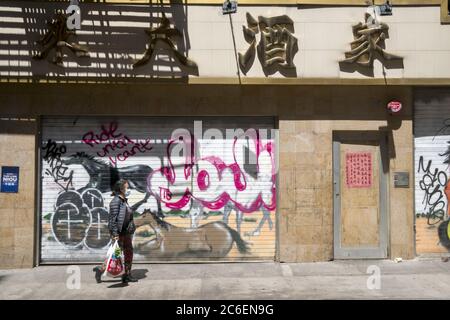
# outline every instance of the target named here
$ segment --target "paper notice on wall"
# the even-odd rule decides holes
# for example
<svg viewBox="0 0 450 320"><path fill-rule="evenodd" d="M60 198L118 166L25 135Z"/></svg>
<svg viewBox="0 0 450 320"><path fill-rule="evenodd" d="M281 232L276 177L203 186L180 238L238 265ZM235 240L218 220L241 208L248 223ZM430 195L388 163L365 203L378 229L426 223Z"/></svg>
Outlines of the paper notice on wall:
<svg viewBox="0 0 450 320"><path fill-rule="evenodd" d="M357 188L372 187L372 154L369 152L358 152L356 153L346 153L346 186L349 188Z"/></svg>

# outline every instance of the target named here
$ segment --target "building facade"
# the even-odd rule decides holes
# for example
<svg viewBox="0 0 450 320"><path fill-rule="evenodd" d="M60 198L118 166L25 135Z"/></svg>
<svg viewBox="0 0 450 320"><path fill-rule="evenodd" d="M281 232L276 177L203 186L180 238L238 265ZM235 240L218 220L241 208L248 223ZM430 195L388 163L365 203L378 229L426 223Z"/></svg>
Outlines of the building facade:
<svg viewBox="0 0 450 320"><path fill-rule="evenodd" d="M107 220L112 185L121 177L130 181L130 204L134 207L137 230L134 239L135 259L142 262L253 261L307 262L340 259L411 259L420 254L443 255L450 249L448 222L448 129L450 114L450 31L447 1L396 0L389 16L377 0L374 7L357 0L240 2L236 13L222 14L222 4L209 1L152 4L147 1L80 2L74 15L64 13L70 2L36 1L4 1L0 6L0 164L2 168L2 191L0 195L0 267L32 267L40 264L100 262L110 242ZM70 23L76 24L79 15L80 26L71 31Z"/></svg>

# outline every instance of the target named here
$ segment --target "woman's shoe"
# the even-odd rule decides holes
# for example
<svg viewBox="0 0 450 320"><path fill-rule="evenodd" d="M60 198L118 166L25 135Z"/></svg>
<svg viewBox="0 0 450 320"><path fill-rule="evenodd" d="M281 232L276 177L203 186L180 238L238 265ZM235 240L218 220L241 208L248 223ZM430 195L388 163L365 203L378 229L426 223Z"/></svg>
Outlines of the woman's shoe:
<svg viewBox="0 0 450 320"><path fill-rule="evenodd" d="M135 278L130 275L132 274L125 274L123 275L122 276L122 283L135 282L139 281Z"/></svg>
<svg viewBox="0 0 450 320"><path fill-rule="evenodd" d="M101 283L102 282L101 280L101 276L103 272L101 270L99 266L97 266L93 268L93 270L95 273L95 278L97 282L97 283Z"/></svg>
<svg viewBox="0 0 450 320"><path fill-rule="evenodd" d="M138 282L138 279L134 278L131 274L132 273L128 274L128 281L131 282Z"/></svg>

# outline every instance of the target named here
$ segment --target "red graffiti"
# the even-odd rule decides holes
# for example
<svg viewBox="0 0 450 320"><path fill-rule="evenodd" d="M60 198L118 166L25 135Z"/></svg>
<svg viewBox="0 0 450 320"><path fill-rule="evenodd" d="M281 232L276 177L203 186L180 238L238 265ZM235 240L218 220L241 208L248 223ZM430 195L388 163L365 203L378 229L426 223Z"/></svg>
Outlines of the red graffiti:
<svg viewBox="0 0 450 320"><path fill-rule="evenodd" d="M150 146L150 139L145 139L144 142L133 140L123 133L116 133L119 125L115 122L111 122L108 127L102 124L100 133L96 134L92 131L90 131L83 135L82 142L92 147L105 144L97 154L100 157L108 157L111 163L116 165L117 161L126 161L128 158L137 154L152 150L153 146Z"/></svg>
<svg viewBox="0 0 450 320"><path fill-rule="evenodd" d="M101 131L99 134L95 134L92 130L83 135L82 139L83 143L85 143L93 147L96 145L102 144L111 139L117 138L122 136L122 133L116 133L117 127L118 129L118 124L115 122L111 122L108 128L105 127L105 125L101 125Z"/></svg>

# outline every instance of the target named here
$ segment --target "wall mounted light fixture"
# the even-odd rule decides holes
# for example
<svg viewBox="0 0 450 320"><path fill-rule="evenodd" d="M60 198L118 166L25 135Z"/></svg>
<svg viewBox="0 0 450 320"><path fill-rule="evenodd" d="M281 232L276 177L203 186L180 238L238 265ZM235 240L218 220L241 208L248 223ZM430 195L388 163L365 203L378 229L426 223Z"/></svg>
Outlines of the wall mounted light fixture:
<svg viewBox="0 0 450 320"><path fill-rule="evenodd" d="M237 11L237 1L233 0L225 0L222 7L222 12L225 16L225 14L229 14L236 13Z"/></svg>
<svg viewBox="0 0 450 320"><path fill-rule="evenodd" d="M392 15L392 5L391 5L389 0L387 0L385 4L379 5L380 11L380 15L383 16L388 16Z"/></svg>

